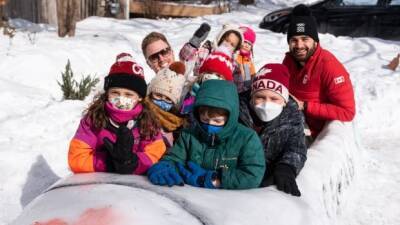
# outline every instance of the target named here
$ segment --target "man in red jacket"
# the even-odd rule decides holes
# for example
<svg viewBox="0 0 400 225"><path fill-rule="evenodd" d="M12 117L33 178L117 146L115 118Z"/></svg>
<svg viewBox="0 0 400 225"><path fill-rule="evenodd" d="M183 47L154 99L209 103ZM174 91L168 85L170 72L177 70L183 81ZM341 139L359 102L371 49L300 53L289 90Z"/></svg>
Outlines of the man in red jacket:
<svg viewBox="0 0 400 225"><path fill-rule="evenodd" d="M326 122L331 120L350 121L355 117L355 105L354 94L352 84L348 73L342 64L338 61L334 55L320 46L319 42L316 22L307 6L303 5L298 5L293 9L290 23L287 34L287 38L289 46L289 50L282 63L287 66L291 75L289 83L289 91L294 97L298 99L299 108L304 111L305 117L313 138L317 136L323 128Z"/></svg>

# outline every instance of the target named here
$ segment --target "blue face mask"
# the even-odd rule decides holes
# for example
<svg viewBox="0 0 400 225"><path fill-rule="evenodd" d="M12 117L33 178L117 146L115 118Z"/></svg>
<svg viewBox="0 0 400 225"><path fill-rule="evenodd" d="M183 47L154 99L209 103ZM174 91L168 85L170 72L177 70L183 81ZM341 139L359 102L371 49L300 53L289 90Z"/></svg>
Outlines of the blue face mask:
<svg viewBox="0 0 400 225"><path fill-rule="evenodd" d="M200 123L201 126L207 133L212 134L216 134L220 132L223 128L225 126L219 126L208 124L201 122Z"/></svg>
<svg viewBox="0 0 400 225"><path fill-rule="evenodd" d="M170 111L173 105L173 103L169 103L163 100L159 100L153 99L153 103L155 104L163 110L166 111Z"/></svg>

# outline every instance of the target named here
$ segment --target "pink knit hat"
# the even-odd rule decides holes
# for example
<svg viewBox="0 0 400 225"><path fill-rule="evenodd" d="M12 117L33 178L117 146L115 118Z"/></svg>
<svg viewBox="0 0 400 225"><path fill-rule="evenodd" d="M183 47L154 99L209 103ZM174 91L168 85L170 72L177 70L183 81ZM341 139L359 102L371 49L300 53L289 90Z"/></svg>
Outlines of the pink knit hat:
<svg viewBox="0 0 400 225"><path fill-rule="evenodd" d="M284 98L287 103L289 98L289 93L288 89L289 85L289 74L288 70L286 66L282 64L266 64L258 71L252 83L252 88L251 95L261 90L270 90L280 95Z"/></svg>
<svg viewBox="0 0 400 225"><path fill-rule="evenodd" d="M256 40L256 34L253 29L247 26L241 26L240 29L242 31L244 38L244 40L250 42L253 46Z"/></svg>

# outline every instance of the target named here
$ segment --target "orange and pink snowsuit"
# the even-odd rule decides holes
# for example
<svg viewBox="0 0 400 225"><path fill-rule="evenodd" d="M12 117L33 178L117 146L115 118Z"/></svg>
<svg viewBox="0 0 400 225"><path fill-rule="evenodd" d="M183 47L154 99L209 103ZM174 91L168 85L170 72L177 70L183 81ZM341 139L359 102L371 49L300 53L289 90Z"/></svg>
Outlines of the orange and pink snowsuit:
<svg viewBox="0 0 400 225"><path fill-rule="evenodd" d="M74 173L97 172L110 172L107 167L107 160L110 160L107 152L103 147L103 140L105 137L109 138L112 142L116 142L116 135L109 130L104 128L99 130L96 130L88 118L83 118L80 123L75 135L71 141L68 154L68 162L71 169ZM136 153L138 158L136 169L133 172L133 174L143 174L164 155L166 148L160 133L150 140L144 139L140 137L140 129L136 126L132 128L132 132L134 139L134 143L132 151Z"/></svg>

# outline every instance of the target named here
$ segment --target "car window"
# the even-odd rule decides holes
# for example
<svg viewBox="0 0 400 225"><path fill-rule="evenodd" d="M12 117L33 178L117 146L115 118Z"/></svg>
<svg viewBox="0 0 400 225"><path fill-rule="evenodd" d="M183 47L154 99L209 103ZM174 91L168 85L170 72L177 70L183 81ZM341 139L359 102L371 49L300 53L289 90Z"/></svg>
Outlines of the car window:
<svg viewBox="0 0 400 225"><path fill-rule="evenodd" d="M391 0L390 4L388 5L395 5L399 6L400 4L400 0Z"/></svg>
<svg viewBox="0 0 400 225"><path fill-rule="evenodd" d="M377 5L378 0L343 0L341 5L344 6L362 6L375 5L373 6Z"/></svg>

